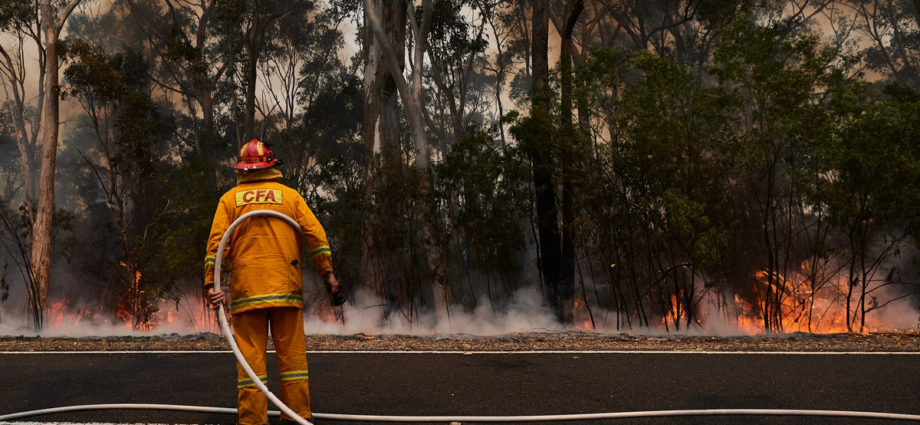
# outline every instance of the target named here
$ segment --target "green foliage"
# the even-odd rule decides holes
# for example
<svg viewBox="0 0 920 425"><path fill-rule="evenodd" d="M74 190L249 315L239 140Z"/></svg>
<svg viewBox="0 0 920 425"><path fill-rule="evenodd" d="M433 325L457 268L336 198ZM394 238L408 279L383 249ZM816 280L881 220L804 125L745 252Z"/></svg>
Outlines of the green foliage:
<svg viewBox="0 0 920 425"><path fill-rule="evenodd" d="M240 141L245 92L256 85L275 90L257 101L254 128L284 162L285 181L300 191L323 223L333 245L336 272L349 290L364 280L358 265L368 246L378 250L368 264L379 276L387 309L411 317L431 294L421 224L434 216L455 298L472 310L483 295L498 305L537 274L534 257L545 258L543 239L571 239L580 299L616 311L616 326L695 326L703 290L725 300L742 297L768 329L782 331L783 299L791 296L801 312L841 263L851 286L834 290L853 304L847 310L864 318L878 284L910 285L899 266L905 238L920 240L920 99L910 59L916 56L917 31L903 6L886 9L880 28L894 35L860 48L864 65L885 75L877 82L862 81L852 55L828 48L813 30L782 12L787 3L726 0L693 3L695 14L650 35L606 15L578 23L571 111L562 111L560 75L550 76L546 111L511 112L500 118L513 137L504 142L494 121L495 86L519 105L531 105L529 2L434 0L423 84L435 163L433 177L408 167L416 155L405 140L383 168L368 140L360 59L363 52L348 52L342 19L360 20L361 1L300 2L290 11L276 8L289 3L219 0L202 9L187 3L133 0L97 17L77 16L66 31L74 37L63 45L68 62L62 94L84 107L79 129L69 132L59 159L74 169L59 171L58 190L66 191L58 244L113 309L113 296L133 281L120 262L135 264L144 276L143 304L198 290L204 244L219 194L235 182L230 165ZM31 227L25 209L15 210L21 187L10 116L4 116L0 184L5 241L26 241ZM0 3L0 32L20 36L35 19L31 1L11 0ZM671 15L653 2L617 5L639 24ZM135 213L120 229L111 211L122 195ZM492 36L502 37L504 75L489 50ZM257 57L258 82L251 81L245 64ZM654 46L654 50L624 51L611 46ZM127 245L118 238L121 229L129 235ZM785 276L806 276L799 283ZM795 291L800 283L810 296Z"/></svg>
<svg viewBox="0 0 920 425"><path fill-rule="evenodd" d="M433 2L431 26L429 30L429 44L432 48L429 53L439 58L438 63L457 63L462 64L467 56L483 52L488 46L488 42L482 34L472 34L474 29L472 24L465 19L461 9L468 6L463 1L453 0L437 0ZM419 11L417 16L422 16Z"/></svg>
<svg viewBox="0 0 920 425"><path fill-rule="evenodd" d="M22 31L23 28L33 23L37 19L36 10L33 6L33 2L29 0L6 0L0 4L0 32L13 31Z"/></svg>
<svg viewBox="0 0 920 425"><path fill-rule="evenodd" d="M310 206L323 224L333 248L336 273L343 282L358 282L358 263L355 259L360 255L362 240L362 226L364 215L365 167L366 161L364 147L359 135L363 118L363 95L360 81L352 76L344 75L339 78L329 79L327 85L316 88L309 110L304 113L296 127L277 136L279 143L277 154L294 165L283 167L288 182L302 193ZM303 167L308 162L313 162L319 166Z"/></svg>
<svg viewBox="0 0 920 425"><path fill-rule="evenodd" d="M448 220L446 227L452 238L453 246L451 251L456 256L459 270L473 271L485 275L498 275L504 282L502 289L507 297L517 287L521 264L516 260L525 247L525 240L521 222L521 214L528 204L527 193L527 178L529 174L519 152L512 150L502 150L497 140L484 131L469 134L459 143L455 145L436 169L439 180L438 197L447 202ZM475 302L481 294L473 290L463 292L463 299L469 303Z"/></svg>

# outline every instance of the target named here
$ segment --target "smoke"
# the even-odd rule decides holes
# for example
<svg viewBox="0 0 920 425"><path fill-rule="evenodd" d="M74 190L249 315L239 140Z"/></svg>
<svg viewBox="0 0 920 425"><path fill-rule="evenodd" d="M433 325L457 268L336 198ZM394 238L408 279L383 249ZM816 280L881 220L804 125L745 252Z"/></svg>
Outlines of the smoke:
<svg viewBox="0 0 920 425"><path fill-rule="evenodd" d="M367 290L357 290L344 306L333 308L325 291L318 285L307 285L307 303L304 316L306 333L314 335L352 335L361 333L373 335L406 335L440 337L455 335L498 336L519 333L585 331L606 334L627 334L653 336L742 336L762 333L756 318L740 319L747 313L742 305L720 302L712 292L700 293L693 298L701 300L688 328L685 317L680 319L680 329L675 329L673 317L666 328L663 320L646 327L617 327L617 312L601 308L592 300L588 300L595 321L585 320L586 312L576 312L576 324L562 325L547 305L539 288L532 286L516 290L505 305L495 306L485 297L480 298L475 308L468 310L457 304L441 315L432 312L412 314L398 309L385 316L384 301ZM112 314L101 313L99 303L90 299L53 300L45 319L46 327L39 335L45 337L59 337L152 336L170 334L186 335L219 332L215 314L204 304L196 289L174 301L161 301L149 329L132 329L131 322ZM915 331L920 329L920 314L910 298L895 299L897 294L879 292L879 299L894 301L867 314L867 329L882 331ZM0 336L38 336L30 326L24 309L25 293L21 285L13 284L10 299L0 304ZM788 327L785 332L805 330Z"/></svg>
<svg viewBox="0 0 920 425"><path fill-rule="evenodd" d="M901 298L885 306L885 307L867 314L867 319L872 323L877 323L884 324L885 330L898 331L908 330L913 331L920 331L920 311L914 304L911 298ZM891 294L881 295L884 297ZM889 293L894 291L885 291Z"/></svg>
<svg viewBox="0 0 920 425"><path fill-rule="evenodd" d="M420 314L417 319L409 320L407 315L400 312L394 312L385 318L382 301L369 292L362 290L355 295L354 300L341 306L345 322L330 323L320 317L329 317L328 307L320 307L321 315L308 315L305 323L307 333L329 335L364 333L375 334L403 334L429 336L465 334L483 336L493 336L521 332L531 332L564 329L544 303L540 291L532 287L516 290L508 304L503 308L496 310L487 298L482 297L474 310L467 312L460 306L452 306L447 314L438 315L434 313Z"/></svg>

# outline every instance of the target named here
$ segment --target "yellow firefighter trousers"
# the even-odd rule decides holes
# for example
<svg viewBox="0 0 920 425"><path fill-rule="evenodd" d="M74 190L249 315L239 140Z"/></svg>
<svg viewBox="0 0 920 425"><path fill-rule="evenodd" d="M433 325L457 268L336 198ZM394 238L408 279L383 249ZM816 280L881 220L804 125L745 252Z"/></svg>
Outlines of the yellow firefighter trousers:
<svg viewBox="0 0 920 425"><path fill-rule="evenodd" d="M237 343L244 357L263 383L267 383L265 356L267 341L267 331L270 324L272 337L278 361L280 376L280 399L299 415L305 418L311 417L308 383L308 370L302 313L302 309L289 307L259 309L233 314L232 321ZM263 425L268 423L267 414L267 398L256 386L238 363L238 412L240 425ZM286 415L282 414L282 419L289 419Z"/></svg>

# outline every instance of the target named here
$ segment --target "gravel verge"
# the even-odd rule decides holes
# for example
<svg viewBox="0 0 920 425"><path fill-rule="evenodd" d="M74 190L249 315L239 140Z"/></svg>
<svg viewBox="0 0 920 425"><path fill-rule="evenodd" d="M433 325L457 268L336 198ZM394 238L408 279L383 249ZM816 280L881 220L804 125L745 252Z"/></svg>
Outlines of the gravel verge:
<svg viewBox="0 0 920 425"><path fill-rule="evenodd" d="M351 335L307 335L308 350L330 351L335 350L355 351L359 350L382 351L579 351L716 351L769 352L785 351L804 352L920 352L920 332L855 334L812 334L804 333L727 337L695 336L651 336L627 334L612 334L578 331L559 332L530 332L488 337L461 334L442 336L380 335L357 334ZM121 336L72 338L50 337L0 336L0 351L84 351L163 350L168 351L229 350L229 346L221 335L208 333L188 335Z"/></svg>

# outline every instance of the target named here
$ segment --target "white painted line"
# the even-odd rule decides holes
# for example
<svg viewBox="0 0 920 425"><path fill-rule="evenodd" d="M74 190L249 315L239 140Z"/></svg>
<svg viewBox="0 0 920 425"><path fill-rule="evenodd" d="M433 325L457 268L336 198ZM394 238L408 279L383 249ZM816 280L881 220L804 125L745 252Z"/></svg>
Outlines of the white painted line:
<svg viewBox="0 0 920 425"><path fill-rule="evenodd" d="M0 421L0 424L7 425L168 425L165 423L116 423L94 422L81 423L65 422L54 422L16 421L10 422L4 421ZM175 425L183 425L181 424L172 424Z"/></svg>
<svg viewBox="0 0 920 425"><path fill-rule="evenodd" d="M494 351L482 351L410 350L406 351L398 350L391 351L377 350L307 350L306 354L359 354L363 355L386 354L422 354L445 355L530 355L551 354L558 355L575 354L579 355L606 354L624 355L629 354L718 355L833 355L841 356L848 355L902 355L913 356L920 355L920 351L886 352L865 352L857 351L837 352L773 351L691 351L685 350L677 351L641 350L548 350ZM128 350L116 351L0 351L0 355L75 354L232 354L231 350L209 350L205 351L191 350L172 351L166 350ZM267 353L276 353L273 349Z"/></svg>
<svg viewBox="0 0 920 425"><path fill-rule="evenodd" d="M27 355L28 354L234 354L229 350L177 350L173 351L167 350L98 350L96 351L0 351L0 355L9 354ZM267 353L275 353L275 350L268 350Z"/></svg>

